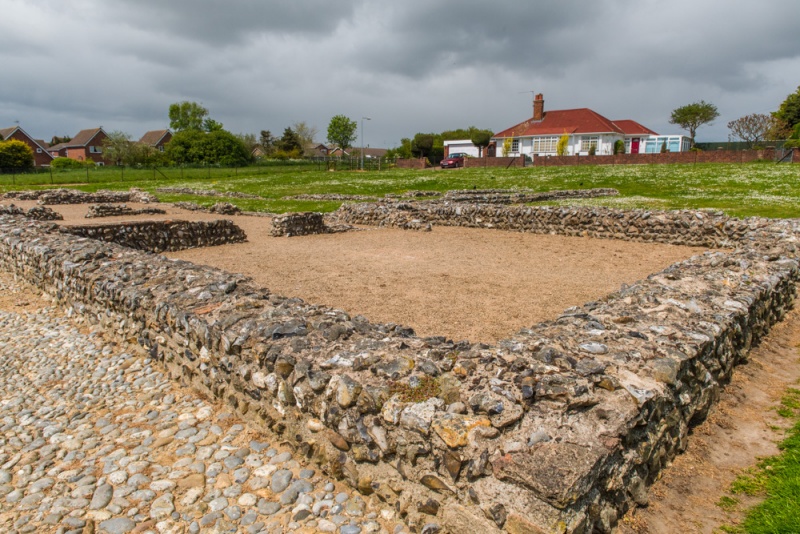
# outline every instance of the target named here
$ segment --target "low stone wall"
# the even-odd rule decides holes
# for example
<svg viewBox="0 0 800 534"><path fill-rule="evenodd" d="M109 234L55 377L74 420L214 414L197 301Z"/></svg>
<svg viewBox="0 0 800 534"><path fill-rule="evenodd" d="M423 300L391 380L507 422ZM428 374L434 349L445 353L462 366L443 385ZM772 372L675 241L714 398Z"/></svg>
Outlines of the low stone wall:
<svg viewBox="0 0 800 534"><path fill-rule="evenodd" d="M445 201L490 204L518 204L566 199L585 198L594 198L619 195L619 191L612 188L596 188L581 190L558 190L543 192L537 192L529 190L450 190L441 199Z"/></svg>
<svg viewBox="0 0 800 534"><path fill-rule="evenodd" d="M759 150L744 150L740 151L726 150L683 152L651 153L584 156L546 156L534 157L533 166L563 166L586 165L615 165L638 164L674 164L681 163L685 164L702 163L747 163L757 161L772 161L775 156L775 148L768 148Z"/></svg>
<svg viewBox="0 0 800 534"><path fill-rule="evenodd" d="M107 242L111 242L135 249L152 252L176 251L192 248L215 246L246 241L246 235L242 229L229 220L217 220L213 221L140 221L101 225L65 226L60 228L60 232Z"/></svg>
<svg viewBox="0 0 800 534"><path fill-rule="evenodd" d="M211 207L207 208L193 202L176 202L172 204L176 207L192 211L199 211L209 213L214 213L224 215L237 215L242 213L241 209L237 206L233 204L225 202L219 202L212 205Z"/></svg>
<svg viewBox="0 0 800 534"><path fill-rule="evenodd" d="M26 191L13 191L4 194L3 199L37 200L39 204L46 205L71 204L110 203L128 202L145 203L159 202L157 198L153 195L136 188L131 188L128 192L118 191L101 190L94 193L87 193L79 190L69 189L50 189Z"/></svg>
<svg viewBox="0 0 800 534"><path fill-rule="evenodd" d="M443 226L457 226L573 236L581 236L711 247L734 247L743 237L758 228L772 224L769 220L756 218L741 220L728 217L721 213L687 210L677 211L623 210L599 207L505 206L482 204L468 204L457 202L426 201L413 202L345 204L335 213L343 223L379 226L394 226L393 221L411 218Z"/></svg>
<svg viewBox="0 0 800 534"><path fill-rule="evenodd" d="M255 199L264 199L260 195L248 194L235 191L219 191L208 189L199 189L176 187L162 187L155 189L157 193L190 195L196 196L217 197L232 198Z"/></svg>
<svg viewBox="0 0 800 534"><path fill-rule="evenodd" d="M127 207L125 204L98 204L89 206L87 214L84 218L101 218L115 216L131 215L150 214L166 214L165 210L158 208L149 208L135 209Z"/></svg>
<svg viewBox="0 0 800 534"><path fill-rule="evenodd" d="M339 233L354 230L352 226L339 223L335 220L330 223L326 222L324 214L317 212L301 212L299 213L289 213L282 215L275 215L272 220L272 228L270 233L274 237L291 237L307 235Z"/></svg>
<svg viewBox="0 0 800 534"><path fill-rule="evenodd" d="M42 206L35 206L26 211L12 204L8 206L0 205L0 214L19 215L32 219L44 221L53 220L63 220L63 216L49 208Z"/></svg>
<svg viewBox="0 0 800 534"><path fill-rule="evenodd" d="M409 327L372 323L341 311L275 295L239 276L106 243L53 232L51 226L10 215L0 216L0 265L56 296L65 305L120 336L135 338L177 378L225 401L240 413L278 433L329 473L386 502L417 531L434 522L449 532L608 532L629 506L647 501L647 487L686 443L690 426L701 421L747 350L791 307L798 278L799 221L740 220L699 212L652 212L554 208L552 214L525 220L549 221L549 229L571 235L570 220L579 226L574 232L614 237L638 230L637 240L724 244L734 251L707 253L677 264L595 302L566 310L560 318L525 329L494 346L451 341L441 337L418 338ZM496 221L522 219L513 207L463 206L450 220L482 226L488 207ZM664 233L683 229L671 238Z"/></svg>

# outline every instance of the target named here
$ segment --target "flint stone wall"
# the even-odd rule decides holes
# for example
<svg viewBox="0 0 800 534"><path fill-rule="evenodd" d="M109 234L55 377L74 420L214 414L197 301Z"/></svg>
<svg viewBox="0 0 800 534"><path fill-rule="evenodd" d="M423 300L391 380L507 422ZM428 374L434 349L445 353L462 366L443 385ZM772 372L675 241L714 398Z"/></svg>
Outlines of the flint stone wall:
<svg viewBox="0 0 800 534"><path fill-rule="evenodd" d="M515 206L498 206L487 204L468 204L456 202L426 201L409 202L345 204L335 213L343 223L379 226L393 226L395 220L403 221L412 218L436 225L481 228L572 236L579 236L719 248L737 247L748 240L759 247L772 246L772 239L755 239L759 231L774 225L774 221L761 218L735 219L718 212L687 210L677 211L623 210L599 207Z"/></svg>
<svg viewBox="0 0 800 534"><path fill-rule="evenodd" d="M270 235L274 237L280 237L284 236L289 237L309 235L339 233L355 230L355 228L349 225L339 223L338 219L334 218L328 223L325 219L325 214L318 212L299 212L273 216Z"/></svg>
<svg viewBox="0 0 800 534"><path fill-rule="evenodd" d="M736 249L729 252L710 252L676 264L603 299L567 310L560 318L525 329L494 346L415 336L410 328L372 323L338 310L275 295L244 278L215 269L167 259L116 245L55 232L48 225L0 215L0 265L51 293L72 310L125 338L134 338L178 377L226 401L241 413L280 434L329 473L394 506L410 526L438 523L448 532L608 532L630 505L647 502L647 487L685 445L689 427L703 419L736 365L746 358L748 349L792 306L798 277L798 221L740 220L695 213L553 211L550 230L571 235L569 224L557 221L556 213L584 226L600 215L591 228L597 235L615 236L626 226L640 229L637 239L664 242L667 230L682 229L670 242L723 243ZM641 231L645 224L645 220L660 230Z"/></svg>
<svg viewBox="0 0 800 534"><path fill-rule="evenodd" d="M135 209L127 207L125 204L97 204L95 205L90 205L85 218L100 218L116 216L148 214L166 214L165 210L158 208L149 208Z"/></svg>
<svg viewBox="0 0 800 534"><path fill-rule="evenodd" d="M153 252L177 251L192 248L215 246L246 241L246 233L230 220L216 220L214 221L141 221L99 225L61 226L60 231L67 234L113 243L139 250Z"/></svg>
<svg viewBox="0 0 800 534"><path fill-rule="evenodd" d="M79 190L69 189L51 189L9 192L4 194L2 198L24 200L36 200L42 205L106 203L133 202L142 203L159 202L156 196L136 188L131 188L128 192L119 191L100 190L94 193L87 193Z"/></svg>
<svg viewBox="0 0 800 534"><path fill-rule="evenodd" d="M520 204L556 200L582 198L594 198L619 195L619 191L612 188L596 188L581 190L558 190L543 192L536 192L528 190L450 190L443 196L442 201L458 202L499 204Z"/></svg>

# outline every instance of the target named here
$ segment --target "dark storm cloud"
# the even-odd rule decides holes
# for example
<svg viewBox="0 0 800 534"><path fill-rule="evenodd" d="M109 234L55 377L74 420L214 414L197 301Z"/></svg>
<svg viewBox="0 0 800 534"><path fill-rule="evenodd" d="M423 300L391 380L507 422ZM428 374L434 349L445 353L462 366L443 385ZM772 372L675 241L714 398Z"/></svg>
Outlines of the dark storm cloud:
<svg viewBox="0 0 800 534"><path fill-rule="evenodd" d="M351 17L357 2L348 1L308 0L288 0L284 1L244 0L223 1L215 0L113 0L105 3L105 8L119 16L124 23L158 32L163 37L178 36L206 44L226 45L239 42L255 34L268 33L322 35L331 33L342 20Z"/></svg>
<svg viewBox="0 0 800 534"><path fill-rule="evenodd" d="M546 109L589 107L611 118L632 118L660 132L680 132L666 122L672 108L702 99L718 104L722 117L699 132L702 137L726 139L726 122L749 113L773 111L800 82L800 41L795 22L800 19L800 2L793 0L738 1L734 0L608 0L543 2L454 0L344 1L303 0L276 2L249 0L0 0L0 64L3 70L0 86L0 128L17 121L40 137L99 125L136 134L166 126L168 104L186 99L201 103L232 132L280 131L298 120L317 127L323 142L329 117L342 112L352 117L372 116L366 130L376 143L390 146L419 131L436 131L473 125L500 130L523 120L530 114L530 89L545 93Z"/></svg>
<svg viewBox="0 0 800 534"><path fill-rule="evenodd" d="M562 71L576 55L580 58L581 32L605 12L609 2L604 1L596 2L522 3L514 1L491 2L448 0L440 2L405 2L392 9L383 21L378 21L387 31L365 47L364 63L372 68L416 78L427 76L441 69L491 66L512 69L539 69L549 72Z"/></svg>

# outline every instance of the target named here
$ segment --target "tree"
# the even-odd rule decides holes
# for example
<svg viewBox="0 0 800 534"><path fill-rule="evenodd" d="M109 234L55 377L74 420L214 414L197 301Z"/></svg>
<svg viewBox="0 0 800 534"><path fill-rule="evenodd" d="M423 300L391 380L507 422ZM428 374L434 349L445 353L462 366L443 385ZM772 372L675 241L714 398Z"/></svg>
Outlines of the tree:
<svg viewBox="0 0 800 534"><path fill-rule="evenodd" d="M274 138L269 130L260 130L259 144L264 152L264 154L268 156L272 154L275 150L276 138Z"/></svg>
<svg viewBox="0 0 800 534"><path fill-rule="evenodd" d="M327 138L329 142L339 147L344 151L351 147L356 138L357 127L357 123L344 115L335 115L330 121L327 132Z"/></svg>
<svg viewBox="0 0 800 534"><path fill-rule="evenodd" d="M562 134L557 143L556 150L558 156L563 156L567 155L567 151L569 143L569 135L566 133Z"/></svg>
<svg viewBox="0 0 800 534"><path fill-rule="evenodd" d="M249 133L240 133L235 136L244 144L248 151L252 153L253 150L260 145L256 138L255 134Z"/></svg>
<svg viewBox="0 0 800 534"><path fill-rule="evenodd" d="M702 101L677 108L673 110L669 122L675 124L688 131L694 146L696 131L699 126L712 123L719 115L717 108L713 104Z"/></svg>
<svg viewBox="0 0 800 534"><path fill-rule="evenodd" d="M491 130L479 130L475 129L472 133L470 137L471 142L479 149L479 157L483 156L483 150L490 144L493 133Z"/></svg>
<svg viewBox="0 0 800 534"><path fill-rule="evenodd" d="M412 140L411 146L412 154L418 157L427 158L432 154L434 146L435 136L434 134L417 133Z"/></svg>
<svg viewBox="0 0 800 534"><path fill-rule="evenodd" d="M294 152L294 155L301 156L303 149L299 135L290 127L286 127L282 136L276 143L276 147L280 150L286 153L290 153Z"/></svg>
<svg viewBox="0 0 800 534"><path fill-rule="evenodd" d="M752 148L766 139L767 135L772 127L775 119L769 115L756 113L744 116L728 123L727 126L733 135L746 143L748 148Z"/></svg>
<svg viewBox="0 0 800 534"><path fill-rule="evenodd" d="M315 142L315 138L318 134L317 128L312 126L307 125L305 121L302 121L293 123L293 129L300 141L302 152L313 146Z"/></svg>
<svg viewBox="0 0 800 534"><path fill-rule="evenodd" d="M215 120L210 118L206 118L203 122L203 130L207 132L211 132L223 130L223 124Z"/></svg>
<svg viewBox="0 0 800 534"><path fill-rule="evenodd" d="M399 147L392 149L395 156L399 158L404 158L409 159L413 157L412 146L412 140L409 138L401 138L401 143ZM387 152L387 157L390 157L388 153Z"/></svg>
<svg viewBox="0 0 800 534"><path fill-rule="evenodd" d="M504 157L508 157L508 155L511 151L513 144L513 139L508 137L504 139L502 146L502 156Z"/></svg>
<svg viewBox="0 0 800 534"><path fill-rule="evenodd" d="M58 144L69 142L72 138L69 136L65 135L63 136L54 136L51 138L50 145L51 146Z"/></svg>
<svg viewBox="0 0 800 534"><path fill-rule="evenodd" d="M785 122L789 129L793 129L796 125L800 124L800 86L798 86L797 90L786 98L777 111L773 113L773 116Z"/></svg>
<svg viewBox="0 0 800 534"><path fill-rule="evenodd" d="M185 101L172 104L169 107L170 128L177 132L192 130L200 131L204 129L204 121L208 115L208 109L194 102Z"/></svg>
<svg viewBox="0 0 800 534"><path fill-rule="evenodd" d="M103 142L104 158L118 165L131 165L130 161L133 150L133 142L128 134L121 131L111 131Z"/></svg>
<svg viewBox="0 0 800 534"><path fill-rule="evenodd" d="M251 159L250 152L242 141L233 134L225 130L219 130L208 132L193 129L177 132L166 146L166 152L169 159L178 164L199 164L242 165L248 163Z"/></svg>
<svg viewBox="0 0 800 534"><path fill-rule="evenodd" d="M25 143L16 139L12 139L7 141L0 141L0 169L28 169L34 167L34 154L32 149Z"/></svg>

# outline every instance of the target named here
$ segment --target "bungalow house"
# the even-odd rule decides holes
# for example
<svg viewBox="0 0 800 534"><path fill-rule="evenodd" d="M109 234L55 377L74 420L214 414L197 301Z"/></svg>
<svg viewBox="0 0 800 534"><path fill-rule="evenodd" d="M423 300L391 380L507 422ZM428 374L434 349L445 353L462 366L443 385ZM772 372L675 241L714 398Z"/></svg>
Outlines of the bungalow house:
<svg viewBox="0 0 800 534"><path fill-rule="evenodd" d="M139 143L152 147L161 152L164 152L165 146L172 138L172 133L167 129L163 130L159 130L149 131L144 134L139 141Z"/></svg>
<svg viewBox="0 0 800 534"><path fill-rule="evenodd" d="M101 126L100 128L82 130L68 142L55 145L49 148L50 154L54 157L66 157L80 161L92 160L98 165L104 165L108 163L102 156L103 150L103 143L107 137Z"/></svg>
<svg viewBox="0 0 800 534"><path fill-rule="evenodd" d="M37 140L33 138L18 126L8 128L0 129L0 140L7 141L12 139L24 142L32 149L34 157L34 166L39 167L44 167L49 166L54 157L49 153L47 144L42 140Z"/></svg>
<svg viewBox="0 0 800 534"><path fill-rule="evenodd" d="M636 153L648 151L657 152L661 150L652 150L660 137L655 132L632 120L611 120L588 108L562 110L544 111L544 101L542 93L534 96L533 117L494 135L492 139L496 144L499 153L502 149L506 139L510 139L509 156L526 155L530 157L556 155L559 139L564 135L569 136L565 155L588 155L591 151L598 155L613 154L614 145L619 140L624 141L627 153ZM687 150L689 146L682 142L683 136L668 136L679 140L677 145L668 141L667 149L671 151Z"/></svg>

